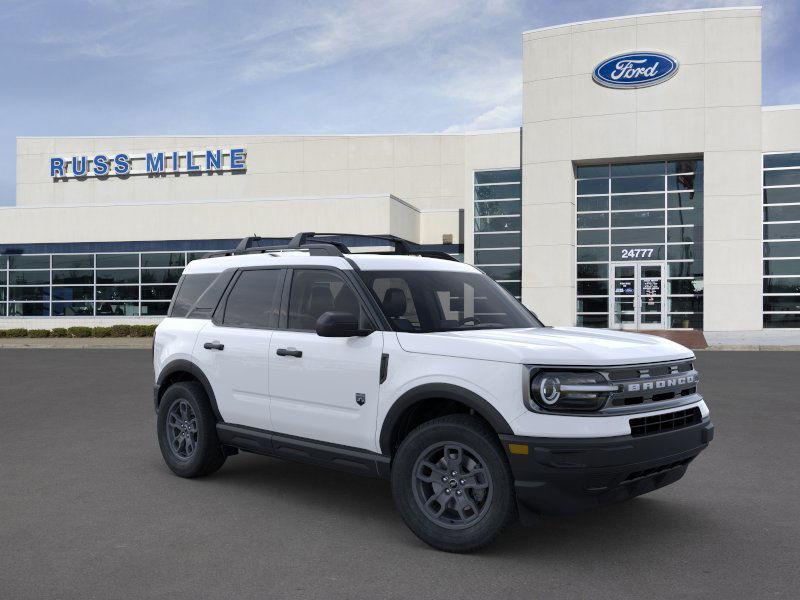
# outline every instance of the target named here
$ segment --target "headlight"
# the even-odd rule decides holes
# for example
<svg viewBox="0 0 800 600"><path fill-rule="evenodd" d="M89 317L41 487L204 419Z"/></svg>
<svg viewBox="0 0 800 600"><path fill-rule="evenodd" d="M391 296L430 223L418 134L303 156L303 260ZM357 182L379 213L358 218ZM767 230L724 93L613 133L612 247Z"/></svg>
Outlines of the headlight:
<svg viewBox="0 0 800 600"><path fill-rule="evenodd" d="M544 371L538 373L532 378L530 388L530 397L536 405L547 410L558 411L591 411L598 410L604 406L611 392L616 391L617 386L609 382L603 374L596 372L576 372ZM536 410L536 406L531 405L529 408Z"/></svg>

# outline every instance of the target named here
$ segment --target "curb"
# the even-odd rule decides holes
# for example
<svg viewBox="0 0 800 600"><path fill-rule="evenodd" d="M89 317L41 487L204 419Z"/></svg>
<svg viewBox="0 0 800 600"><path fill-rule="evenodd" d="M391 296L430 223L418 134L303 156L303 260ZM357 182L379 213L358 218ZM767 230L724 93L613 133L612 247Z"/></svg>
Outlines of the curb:
<svg viewBox="0 0 800 600"><path fill-rule="evenodd" d="M15 349L150 349L153 342L152 336L145 338L0 338L0 348Z"/></svg>

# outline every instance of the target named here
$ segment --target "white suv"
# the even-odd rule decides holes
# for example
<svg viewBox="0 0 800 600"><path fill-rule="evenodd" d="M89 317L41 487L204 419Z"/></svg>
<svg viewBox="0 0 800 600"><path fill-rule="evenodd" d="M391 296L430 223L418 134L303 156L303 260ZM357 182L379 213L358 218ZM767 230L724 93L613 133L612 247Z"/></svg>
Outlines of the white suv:
<svg viewBox="0 0 800 600"><path fill-rule="evenodd" d="M281 248L250 247L255 238L245 238L236 250L191 262L185 269L166 319L157 328L154 341L155 401L159 444L166 464L178 475L193 478L218 470L227 457L241 450L389 479L398 510L412 531L431 546L448 551L471 551L488 543L518 516L526 523L534 514L562 514L634 497L676 481L714 436L708 409L698 392L692 351L659 337L603 330L546 327L517 300L478 269L389 236L382 237L395 246L393 252L356 254L327 234L302 233Z"/></svg>

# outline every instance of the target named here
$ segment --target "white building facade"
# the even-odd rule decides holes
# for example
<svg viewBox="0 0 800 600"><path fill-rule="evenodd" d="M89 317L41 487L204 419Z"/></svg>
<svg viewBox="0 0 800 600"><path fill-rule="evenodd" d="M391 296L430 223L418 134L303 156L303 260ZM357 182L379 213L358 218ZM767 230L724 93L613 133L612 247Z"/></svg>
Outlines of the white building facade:
<svg viewBox="0 0 800 600"><path fill-rule="evenodd" d="M800 328L800 106L763 107L761 103L761 8L686 11L626 17L539 29L523 33L523 121L519 129L463 134L402 135L19 138L17 148L17 205L0 210L0 327L46 327L131 321L154 322L164 315L185 262L209 251L232 248L240 237L257 234L273 245L300 231L339 231L357 234L392 234L451 253L479 266L550 324L637 329L700 329L712 333Z"/></svg>

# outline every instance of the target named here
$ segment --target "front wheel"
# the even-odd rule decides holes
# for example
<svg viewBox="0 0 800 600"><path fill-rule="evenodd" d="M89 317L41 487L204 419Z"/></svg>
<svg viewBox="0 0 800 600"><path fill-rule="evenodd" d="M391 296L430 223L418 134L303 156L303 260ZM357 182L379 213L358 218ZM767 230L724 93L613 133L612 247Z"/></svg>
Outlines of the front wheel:
<svg viewBox="0 0 800 600"><path fill-rule="evenodd" d="M392 467L392 488L395 501L404 521L419 538L437 549L452 552L470 552L487 545L517 516L512 474L496 435L483 421L471 415L451 415L424 423L409 434L398 449Z"/></svg>

